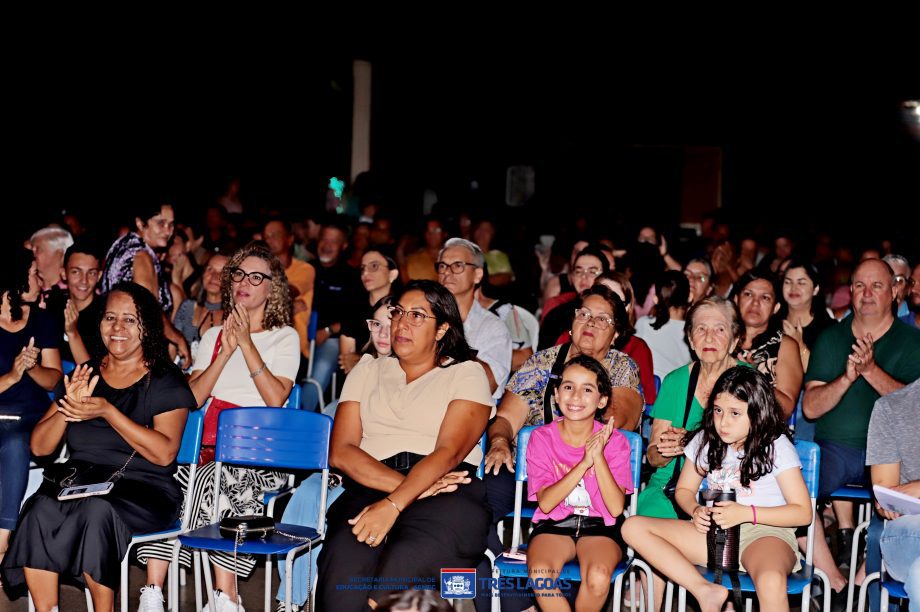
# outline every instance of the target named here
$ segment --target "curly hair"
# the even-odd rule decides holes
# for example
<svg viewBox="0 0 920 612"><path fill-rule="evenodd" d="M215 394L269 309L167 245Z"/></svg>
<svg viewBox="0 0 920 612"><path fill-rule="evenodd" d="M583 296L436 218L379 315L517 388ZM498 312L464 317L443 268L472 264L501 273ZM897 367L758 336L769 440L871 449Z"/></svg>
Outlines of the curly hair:
<svg viewBox="0 0 920 612"><path fill-rule="evenodd" d="M750 422L750 430L744 441L740 469L740 479L742 486L749 487L750 483L771 472L775 465L773 442L783 435L791 436L781 408L775 396L772 386L764 375L752 368L744 366L736 366L724 372L715 383L699 428L685 435L683 445L687 444L699 431L703 437L695 459L696 464L700 466L704 451L709 471L720 469L728 446L719 436L714 423L714 408L717 397L721 394L727 394L747 404L747 412Z"/></svg>
<svg viewBox="0 0 920 612"><path fill-rule="evenodd" d="M596 378L596 386L600 397L607 397L607 402L603 407L598 406L595 415L595 420L600 420L604 414L612 399L612 386L609 373L601 363L588 355L580 354L565 363L562 374L564 376L567 369L573 366L579 366L593 373ZM558 383L554 392L558 393Z"/></svg>
<svg viewBox="0 0 920 612"><path fill-rule="evenodd" d="M769 271L759 270L755 268L742 275L734 284L730 295L731 299L738 301L741 295L748 285L759 280L767 282L773 292L774 304L782 301L782 292L775 274ZM771 314L768 321L767 329L757 336L751 339L751 346L756 347L761 345L783 328L777 314ZM744 329L738 347L745 344L748 330Z"/></svg>
<svg viewBox="0 0 920 612"><path fill-rule="evenodd" d="M23 248L16 248L6 260L6 264L0 270L0 301L5 292L8 296L10 305L12 321L20 321L23 316L23 304L22 295L29 291L29 278L34 256L31 250Z"/></svg>
<svg viewBox="0 0 920 612"><path fill-rule="evenodd" d="M447 331L441 339L437 341L436 356L436 362L439 367L446 367L475 358L477 352L469 346L465 338L462 319L454 296L444 287L439 283L429 280L413 280L408 282L401 292L393 295L392 303L397 304L403 295L412 291L419 291L423 293L434 314L436 327L445 323L449 326Z"/></svg>
<svg viewBox="0 0 920 612"><path fill-rule="evenodd" d="M266 303L263 324L264 329L269 330L291 325L292 317L292 303L288 281L283 266L278 258L273 255L266 244L261 241L252 241L238 250L230 257L221 274L222 310L226 313L230 313L233 307L231 273L248 257L255 257L263 260L269 264L271 280L270 292Z"/></svg>
<svg viewBox="0 0 920 612"><path fill-rule="evenodd" d="M118 292L126 294L133 300L138 316L140 338L144 363L147 369L154 374L164 374L167 370L177 367L171 361L167 350L168 342L164 335L163 326L162 309L156 298L145 287L130 281L121 281L112 287L106 299L106 308L100 309L98 316L97 327L101 326L102 320L106 313L108 300L114 294Z"/></svg>

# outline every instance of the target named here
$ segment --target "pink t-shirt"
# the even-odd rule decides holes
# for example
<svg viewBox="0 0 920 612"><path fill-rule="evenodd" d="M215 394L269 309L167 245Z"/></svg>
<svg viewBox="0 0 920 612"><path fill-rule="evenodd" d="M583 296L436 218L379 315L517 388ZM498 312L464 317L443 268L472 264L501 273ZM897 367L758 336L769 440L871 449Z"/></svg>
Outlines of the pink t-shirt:
<svg viewBox="0 0 920 612"><path fill-rule="evenodd" d="M540 490L561 480L584 457L584 449L570 446L563 441L558 425L560 418L550 424L542 426L532 432L526 452L528 476L528 500L537 502L537 494ZM603 517L605 525L612 526L616 521L603 502L596 476L594 467L590 467L573 491L547 515L537 508L533 517L534 523L545 519L560 520L573 514L586 512L588 516ZM634 485L630 465L630 447L626 436L614 429L603 452L615 481L624 488L626 494L632 493ZM600 430L604 425L595 420L593 432Z"/></svg>

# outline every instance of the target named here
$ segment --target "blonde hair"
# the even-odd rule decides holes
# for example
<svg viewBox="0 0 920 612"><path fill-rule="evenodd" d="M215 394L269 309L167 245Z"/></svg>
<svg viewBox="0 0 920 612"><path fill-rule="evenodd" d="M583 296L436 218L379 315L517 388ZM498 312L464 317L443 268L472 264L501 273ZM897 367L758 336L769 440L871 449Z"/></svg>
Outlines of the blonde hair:
<svg viewBox="0 0 920 612"><path fill-rule="evenodd" d="M222 306L224 313L229 313L233 306L231 284L231 273L248 257L255 257L263 260L269 264L271 279L271 286L265 309L263 328L269 330L291 325L292 317L292 304L288 281L283 267L279 259L273 255L266 245L259 241L254 241L242 247L232 255L221 273L221 284Z"/></svg>

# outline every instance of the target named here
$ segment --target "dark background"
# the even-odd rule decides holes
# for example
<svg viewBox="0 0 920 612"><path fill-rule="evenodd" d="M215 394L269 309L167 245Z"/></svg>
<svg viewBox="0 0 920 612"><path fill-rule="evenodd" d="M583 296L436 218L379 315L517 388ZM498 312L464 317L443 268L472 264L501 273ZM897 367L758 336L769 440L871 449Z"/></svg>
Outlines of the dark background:
<svg viewBox="0 0 920 612"><path fill-rule="evenodd" d="M352 43L314 53L301 49L150 53L126 57L114 48L99 47L92 56L63 57L46 71L23 67L13 78L5 142L7 153L4 233L27 234L67 208L108 225L132 217L131 204L142 198L169 198L176 202L180 221L214 200L232 177L241 177L247 208L279 208L296 214L322 205L328 176L348 177L351 133L351 61L357 57L373 63L372 164L375 196L400 216L416 217L424 188L436 190L443 205L502 212L506 166L522 163L536 167L536 195L526 214L536 232L552 230L581 209L623 227L649 220L668 225L680 220L680 176L685 146L717 146L723 150L722 201L724 212L740 226L831 230L856 239L891 237L902 243L915 242L920 200L920 142L911 138L900 115L900 102L920 95L916 67L902 66L905 54L870 56L860 47L816 50L759 47L747 50L716 44L645 44L630 47L580 49L570 43L506 51L475 44L462 51L437 43L398 53L381 44Z"/></svg>

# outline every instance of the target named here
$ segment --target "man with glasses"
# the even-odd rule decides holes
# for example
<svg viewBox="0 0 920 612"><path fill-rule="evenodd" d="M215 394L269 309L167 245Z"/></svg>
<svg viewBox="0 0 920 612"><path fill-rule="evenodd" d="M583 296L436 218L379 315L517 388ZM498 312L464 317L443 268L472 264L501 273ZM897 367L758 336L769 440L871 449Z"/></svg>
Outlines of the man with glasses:
<svg viewBox="0 0 920 612"><path fill-rule="evenodd" d="M906 299L909 293L909 287L907 282L910 277L910 265L907 259L901 255L893 254L889 254L882 258L892 269L894 273L894 284L896 291L896 304L897 310L894 316L901 318L909 314L909 308Z"/></svg>
<svg viewBox="0 0 920 612"><path fill-rule="evenodd" d="M484 271L484 256L482 250L473 242L460 238L451 238L440 251L435 267L440 283L452 293L457 302L464 325L464 334L469 345L477 351L477 360L484 366L494 398L498 401L501 397L510 372L512 353L512 344L510 334L501 319L481 306L475 298L475 289L482 282Z"/></svg>
<svg viewBox="0 0 920 612"><path fill-rule="evenodd" d="M851 483L864 483L867 433L873 406L879 398L901 388L920 377L920 333L894 318L891 307L896 295L892 268L880 259L866 259L858 265L851 279L852 314L838 324L828 328L817 338L805 377L804 416L816 420L815 440L821 448L820 498L826 498L837 489ZM834 562L824 538L823 524L818 520L815 533L815 565L827 573L835 591L841 592L847 581ZM853 526L852 503L836 501L834 507L838 517L839 548L848 551Z"/></svg>
<svg viewBox="0 0 920 612"><path fill-rule="evenodd" d="M914 268L910 278L906 279L906 285L908 293L905 302L908 308L908 313L900 318L902 321L915 328L920 328L920 262Z"/></svg>

